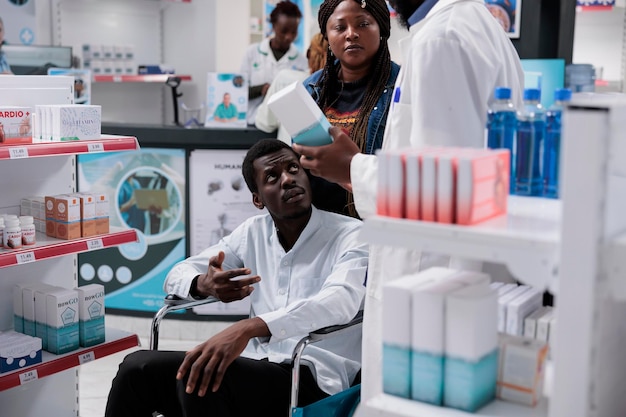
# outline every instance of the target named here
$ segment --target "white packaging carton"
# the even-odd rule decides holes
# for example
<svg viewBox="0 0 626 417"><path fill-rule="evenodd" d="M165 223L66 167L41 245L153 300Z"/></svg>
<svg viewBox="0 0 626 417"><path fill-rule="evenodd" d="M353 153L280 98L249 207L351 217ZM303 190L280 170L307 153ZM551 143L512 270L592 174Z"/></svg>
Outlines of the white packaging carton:
<svg viewBox="0 0 626 417"><path fill-rule="evenodd" d="M330 124L317 104L306 90L301 82L294 82L273 95L268 102L268 106L285 129L290 135L294 143L310 146L318 146L331 143L332 139L329 133Z"/></svg>
<svg viewBox="0 0 626 417"><path fill-rule="evenodd" d="M90 284L76 288L79 299L79 338L80 346L87 347L105 342L105 323L104 286L99 284Z"/></svg>
<svg viewBox="0 0 626 417"><path fill-rule="evenodd" d="M77 290L63 289L51 292L47 294L48 346L48 351L55 354L63 354L75 350L79 348L79 300Z"/></svg>

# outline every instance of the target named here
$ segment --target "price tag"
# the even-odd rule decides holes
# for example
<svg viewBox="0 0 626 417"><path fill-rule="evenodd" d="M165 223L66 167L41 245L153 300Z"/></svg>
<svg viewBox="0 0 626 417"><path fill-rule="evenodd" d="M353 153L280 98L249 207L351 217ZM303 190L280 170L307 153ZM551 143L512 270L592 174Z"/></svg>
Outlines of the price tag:
<svg viewBox="0 0 626 417"><path fill-rule="evenodd" d="M10 147L9 150L10 159L15 159L28 158L29 156L28 151L26 147Z"/></svg>
<svg viewBox="0 0 626 417"><path fill-rule="evenodd" d="M113 76L113 81L116 82L122 82L122 77L120 76Z"/></svg>
<svg viewBox="0 0 626 417"><path fill-rule="evenodd" d="M89 250L96 250L101 249L104 247L102 239L93 239L87 241L87 245Z"/></svg>
<svg viewBox="0 0 626 417"><path fill-rule="evenodd" d="M25 252L16 254L17 265L18 264L23 264L33 262L36 260L34 252L30 251L32 252Z"/></svg>
<svg viewBox="0 0 626 417"><path fill-rule="evenodd" d="M38 379L38 374L36 369L30 371L22 373L19 376L21 386L27 383Z"/></svg>
<svg viewBox="0 0 626 417"><path fill-rule="evenodd" d="M99 142L94 142L96 143L89 143L88 146L88 152L104 152L104 147L103 143Z"/></svg>
<svg viewBox="0 0 626 417"><path fill-rule="evenodd" d="M90 351L79 355L79 362L81 365L95 360L95 355L93 351Z"/></svg>

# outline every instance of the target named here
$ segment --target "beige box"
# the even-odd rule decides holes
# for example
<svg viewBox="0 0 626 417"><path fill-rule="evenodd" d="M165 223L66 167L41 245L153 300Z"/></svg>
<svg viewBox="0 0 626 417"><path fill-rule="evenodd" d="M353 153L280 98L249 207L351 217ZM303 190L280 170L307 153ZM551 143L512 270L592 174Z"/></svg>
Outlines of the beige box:
<svg viewBox="0 0 626 417"><path fill-rule="evenodd" d="M56 198L53 196L45 196L44 200L45 204L45 222L46 222L45 226L46 235L52 237L56 237L56 215L55 211L56 203Z"/></svg>
<svg viewBox="0 0 626 417"><path fill-rule="evenodd" d="M96 223L95 198L92 194L86 193L77 194L80 199L81 227L81 237L87 237L96 235Z"/></svg>
<svg viewBox="0 0 626 417"><path fill-rule="evenodd" d="M95 202L95 214L96 234L105 234L109 233L109 202L108 195L103 193L94 194Z"/></svg>
<svg viewBox="0 0 626 417"><path fill-rule="evenodd" d="M81 237L81 227L80 200L78 196L72 195L62 195L55 198L56 237L60 239L75 239Z"/></svg>

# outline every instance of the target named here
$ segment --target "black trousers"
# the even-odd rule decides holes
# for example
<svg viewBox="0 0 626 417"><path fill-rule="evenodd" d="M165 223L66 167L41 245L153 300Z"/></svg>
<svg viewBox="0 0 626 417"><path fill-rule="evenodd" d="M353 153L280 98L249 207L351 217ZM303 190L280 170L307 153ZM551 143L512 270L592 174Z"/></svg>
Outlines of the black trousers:
<svg viewBox="0 0 626 417"><path fill-rule="evenodd" d="M186 381L179 381L175 379L177 371L184 357L184 352L141 350L128 355L121 364L114 380L107 402L105 417L151 417L155 410L167 417L216 417L287 416L289 411L291 380L291 372L290 365L273 363L266 360L254 360L240 357L233 362L226 371L223 381L218 391L213 394L209 389L204 397L185 393ZM299 400L300 407L329 396L318 387L309 368L301 365Z"/></svg>

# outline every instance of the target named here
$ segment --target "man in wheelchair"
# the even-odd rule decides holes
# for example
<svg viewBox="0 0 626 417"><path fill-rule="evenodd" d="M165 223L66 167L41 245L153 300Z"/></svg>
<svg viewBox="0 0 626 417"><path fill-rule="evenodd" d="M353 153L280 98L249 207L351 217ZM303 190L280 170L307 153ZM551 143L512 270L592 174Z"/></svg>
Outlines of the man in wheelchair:
<svg viewBox="0 0 626 417"><path fill-rule="evenodd" d="M316 209L311 203L311 189L306 172L301 167L298 156L289 146L278 140L266 139L255 144L247 153L242 166L243 177L252 193L254 206L269 212L248 219L217 244L175 265L166 278L165 291L186 298L215 297L225 302L251 297L251 316L234 324L187 352L174 352L142 350L128 355L120 366L109 394L105 416L110 417L132 417L151 416L155 410L167 416L286 416L289 412L291 380L290 362L293 349L301 338L316 329L349 322L359 311L365 292L364 284L368 258L368 247L357 239L361 221L348 217ZM359 331L307 347L301 368L299 406L306 405L349 388L360 368L361 337Z"/></svg>

